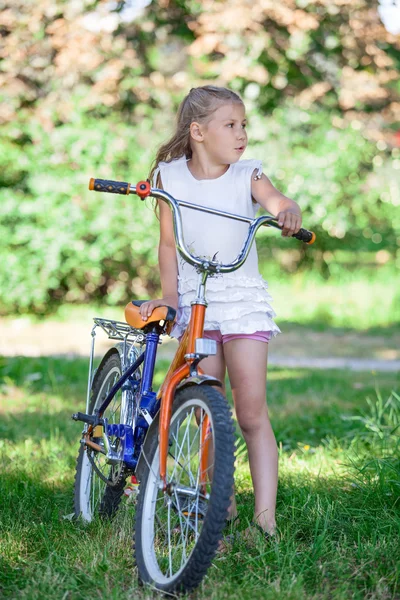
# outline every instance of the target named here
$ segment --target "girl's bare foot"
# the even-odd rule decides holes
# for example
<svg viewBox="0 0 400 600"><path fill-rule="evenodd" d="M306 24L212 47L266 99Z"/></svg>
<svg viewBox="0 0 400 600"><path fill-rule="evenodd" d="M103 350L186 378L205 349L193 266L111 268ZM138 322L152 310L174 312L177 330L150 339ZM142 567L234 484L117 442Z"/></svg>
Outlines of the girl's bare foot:
<svg viewBox="0 0 400 600"><path fill-rule="evenodd" d="M250 524L242 533L244 539L248 542L254 544L261 538L264 538L265 541L273 541L278 542L280 541L280 537L277 531L276 523L271 524L266 526L262 526L257 520L253 520Z"/></svg>
<svg viewBox="0 0 400 600"><path fill-rule="evenodd" d="M254 516L253 520L252 525L266 532L269 536L273 536L277 534L276 529L276 523L275 518L268 517L268 510L260 513Z"/></svg>

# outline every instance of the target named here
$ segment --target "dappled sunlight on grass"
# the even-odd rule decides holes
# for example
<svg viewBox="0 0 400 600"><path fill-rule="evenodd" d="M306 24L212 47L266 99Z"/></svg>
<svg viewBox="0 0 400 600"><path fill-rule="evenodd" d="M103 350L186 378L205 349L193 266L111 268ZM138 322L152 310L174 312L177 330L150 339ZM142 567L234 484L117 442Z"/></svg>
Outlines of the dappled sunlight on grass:
<svg viewBox="0 0 400 600"><path fill-rule="evenodd" d="M279 370L269 367L267 379L270 381L291 380L295 380L304 378L304 370L297 369L293 369Z"/></svg>
<svg viewBox="0 0 400 600"><path fill-rule="evenodd" d="M71 482L72 478L71 469L74 468L78 448L70 445L65 437L58 434L51 434L50 432L48 439L35 440L31 437L23 439L17 442L0 441L0 454L2 461L2 469L4 473L18 473L22 481L24 480L24 474L35 477L43 484L50 483L57 485L65 481Z"/></svg>
<svg viewBox="0 0 400 600"><path fill-rule="evenodd" d="M285 480L286 477L294 477L300 481L307 479L313 480L338 479L343 476L346 470L346 451L342 448L338 449L334 454L330 449L324 445L311 447L309 444L298 444L297 448L292 451L284 451L280 444L279 459L279 467L280 479ZM236 480L240 489L251 491L252 487L250 472L247 460L247 452L236 461Z"/></svg>
<svg viewBox="0 0 400 600"><path fill-rule="evenodd" d="M83 427L71 420L71 415L74 409L78 407L85 408L76 404L72 404L69 408L65 406L60 398L55 397L55 406L48 405L49 399L39 394L30 397L25 409L21 404L18 411L15 406L8 414L4 414L0 422L0 432L4 438L14 441L31 439L33 440L50 439L54 433L58 434L61 432L65 437L64 443L75 433L77 436ZM60 407L64 410L57 410L57 399Z"/></svg>
<svg viewBox="0 0 400 600"><path fill-rule="evenodd" d="M3 387L0 391L0 397L2 400L2 404L0 408L0 414L7 415L16 414L20 412L24 414L37 412L37 408L39 405L44 413L51 414L55 414L65 408L65 399L58 395L53 393L32 393L25 387L19 386L12 384ZM71 405L74 399L71 396Z"/></svg>

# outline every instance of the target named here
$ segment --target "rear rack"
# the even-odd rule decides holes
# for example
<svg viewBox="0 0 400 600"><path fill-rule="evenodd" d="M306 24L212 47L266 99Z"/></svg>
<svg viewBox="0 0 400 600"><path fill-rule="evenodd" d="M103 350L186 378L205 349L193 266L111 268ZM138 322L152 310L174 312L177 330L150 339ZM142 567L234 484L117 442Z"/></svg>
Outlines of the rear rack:
<svg viewBox="0 0 400 600"><path fill-rule="evenodd" d="M136 329L132 327L125 322L121 322L97 317L93 319L96 325L101 327L105 332L109 339L135 343L141 343L145 342L146 337L142 330Z"/></svg>
<svg viewBox="0 0 400 600"><path fill-rule="evenodd" d="M92 339L89 363L88 385L87 389L86 408L86 415L89 411L90 393L96 369L93 368L96 333L97 326L101 328L111 340L117 340L122 343L122 367L125 369L129 349L134 344L144 344L146 340L146 336L142 330L133 328L125 322L95 317L94 320L94 325L91 332Z"/></svg>

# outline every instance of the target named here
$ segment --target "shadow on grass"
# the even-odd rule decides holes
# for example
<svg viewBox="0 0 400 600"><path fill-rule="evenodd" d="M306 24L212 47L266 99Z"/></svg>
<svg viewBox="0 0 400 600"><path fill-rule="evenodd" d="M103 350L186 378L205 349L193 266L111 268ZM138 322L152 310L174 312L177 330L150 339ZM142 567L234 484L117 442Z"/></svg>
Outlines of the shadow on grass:
<svg viewBox="0 0 400 600"><path fill-rule="evenodd" d="M96 597L119 597L112 590L130 588L135 598L134 588L137 592L131 546L132 532L132 518L123 520L118 524L99 520L88 526L77 520L64 519L73 511L73 488L72 481L49 485L25 470L16 468L12 473L5 473L0 479L0 526L3 536L0 576L0 594L2 598L35 598L42 597L48 599Z"/></svg>
<svg viewBox="0 0 400 600"><path fill-rule="evenodd" d="M3 531L9 531L12 536L19 527L26 528L47 528L48 531L62 522L62 516L71 512L73 499L72 492L72 482L45 483L39 476L40 464L33 465L33 460L31 467L35 475L30 474L27 469L15 467L12 460L11 467L13 472L3 472L0 482L0 492L1 520Z"/></svg>

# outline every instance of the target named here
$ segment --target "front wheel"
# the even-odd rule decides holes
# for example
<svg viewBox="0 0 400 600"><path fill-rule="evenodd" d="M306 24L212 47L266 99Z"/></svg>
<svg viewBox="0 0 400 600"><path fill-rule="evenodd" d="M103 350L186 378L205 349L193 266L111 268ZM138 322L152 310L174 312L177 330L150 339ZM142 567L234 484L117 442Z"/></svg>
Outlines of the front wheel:
<svg viewBox="0 0 400 600"><path fill-rule="evenodd" d="M166 592L180 592L189 591L197 587L211 563L221 538L234 486L234 428L231 412L223 395L210 386L194 386L178 391L174 402L170 426L166 482L168 487L164 492L159 473L160 460L157 431L156 430L145 457L146 467L141 480L137 507L134 540L135 556L140 580Z"/></svg>

